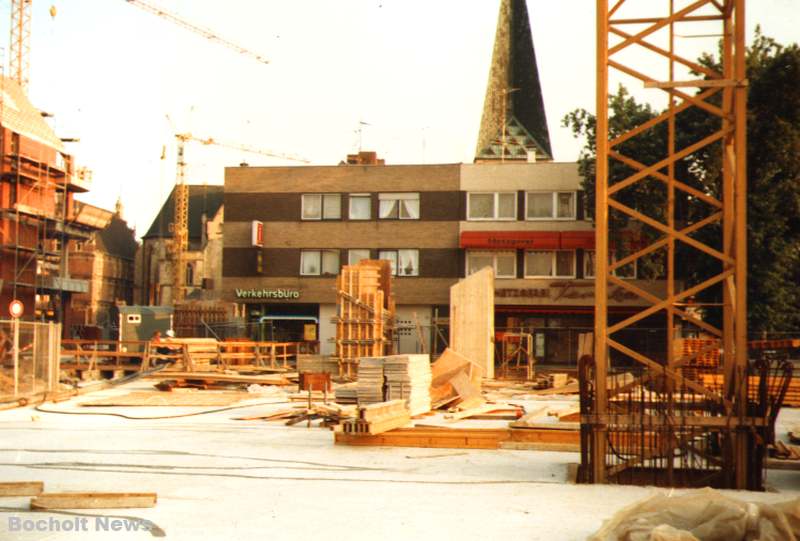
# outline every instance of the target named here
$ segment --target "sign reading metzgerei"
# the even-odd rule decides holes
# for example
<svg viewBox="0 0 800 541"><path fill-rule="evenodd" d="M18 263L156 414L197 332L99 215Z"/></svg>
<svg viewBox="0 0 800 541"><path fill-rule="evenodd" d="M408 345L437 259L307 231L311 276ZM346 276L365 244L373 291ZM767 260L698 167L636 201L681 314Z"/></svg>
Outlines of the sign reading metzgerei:
<svg viewBox="0 0 800 541"><path fill-rule="evenodd" d="M300 293L298 290L284 289L257 289L253 288L247 289L243 289L235 288L235 294L236 298L243 299L272 299L283 300L300 299Z"/></svg>

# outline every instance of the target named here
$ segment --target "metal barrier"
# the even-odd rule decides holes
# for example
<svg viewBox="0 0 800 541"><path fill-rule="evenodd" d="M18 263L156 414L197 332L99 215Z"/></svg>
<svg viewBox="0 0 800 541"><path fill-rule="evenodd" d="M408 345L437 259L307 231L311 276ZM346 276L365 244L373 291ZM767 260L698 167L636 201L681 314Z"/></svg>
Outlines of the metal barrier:
<svg viewBox="0 0 800 541"><path fill-rule="evenodd" d="M0 403L43 393L56 391L58 387L59 373L61 325L52 322L42 323L13 320L0 320Z"/></svg>

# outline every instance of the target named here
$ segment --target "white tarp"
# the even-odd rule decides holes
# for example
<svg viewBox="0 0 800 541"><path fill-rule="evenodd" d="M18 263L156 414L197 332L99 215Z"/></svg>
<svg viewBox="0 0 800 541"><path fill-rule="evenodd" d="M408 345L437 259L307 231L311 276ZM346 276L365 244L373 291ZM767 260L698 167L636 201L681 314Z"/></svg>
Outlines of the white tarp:
<svg viewBox="0 0 800 541"><path fill-rule="evenodd" d="M657 494L623 509L606 521L598 532L590 537L588 541L800 541L800 498L776 504L752 503L730 498L715 490L707 488L679 495Z"/></svg>

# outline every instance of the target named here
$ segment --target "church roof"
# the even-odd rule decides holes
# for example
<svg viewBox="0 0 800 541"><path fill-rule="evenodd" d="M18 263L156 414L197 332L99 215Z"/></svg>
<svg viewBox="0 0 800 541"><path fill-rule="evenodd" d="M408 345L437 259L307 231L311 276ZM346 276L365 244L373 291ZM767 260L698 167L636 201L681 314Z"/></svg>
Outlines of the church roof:
<svg viewBox="0 0 800 541"><path fill-rule="evenodd" d="M476 151L476 160L489 159L500 159L505 145L505 159L528 159L528 152L535 151L538 159L552 159L552 153L528 12L525 0L501 0L493 54Z"/></svg>

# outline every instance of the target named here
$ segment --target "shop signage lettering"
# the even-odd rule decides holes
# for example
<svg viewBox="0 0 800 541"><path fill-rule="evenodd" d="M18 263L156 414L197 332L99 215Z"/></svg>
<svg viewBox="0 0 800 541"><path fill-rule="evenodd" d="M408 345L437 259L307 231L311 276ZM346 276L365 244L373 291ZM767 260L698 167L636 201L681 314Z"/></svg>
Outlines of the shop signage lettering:
<svg viewBox="0 0 800 541"><path fill-rule="evenodd" d="M257 289L253 288L249 289L235 289L235 298L244 299L300 299L300 292L296 290L284 289Z"/></svg>
<svg viewBox="0 0 800 541"><path fill-rule="evenodd" d="M518 248L531 247L535 247L535 241L531 239L499 238L495 237L487 237L486 244L490 246Z"/></svg>
<svg viewBox="0 0 800 541"><path fill-rule="evenodd" d="M500 288L495 290L495 296L499 298L515 298L546 299L555 302L562 300L571 300L592 299L594 296L594 285L578 285L573 283L563 282L551 283L548 287L538 288ZM621 287L617 286L609 289L609 299L618 302L638 300L639 296Z"/></svg>

